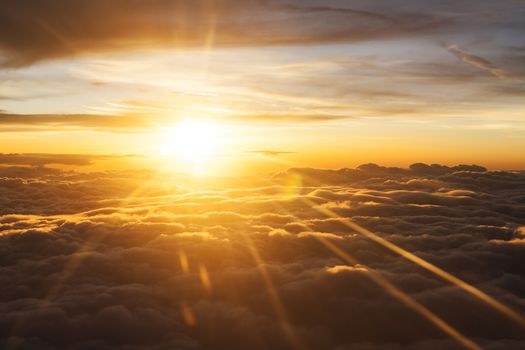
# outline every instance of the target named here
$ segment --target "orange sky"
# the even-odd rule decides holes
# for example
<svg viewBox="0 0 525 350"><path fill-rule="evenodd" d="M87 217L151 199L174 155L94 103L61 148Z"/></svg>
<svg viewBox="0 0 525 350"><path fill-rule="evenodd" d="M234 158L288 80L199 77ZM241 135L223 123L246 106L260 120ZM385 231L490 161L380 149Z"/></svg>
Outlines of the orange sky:
<svg viewBox="0 0 525 350"><path fill-rule="evenodd" d="M199 164L200 169L276 169L288 166L333 167L355 166L367 162L404 166L414 162L443 163L478 163L491 168L513 169L525 167L525 159L517 150L525 148L524 77L520 46L524 39L520 15L509 3L479 2L476 11L492 15L477 22L468 21L470 11L458 5L453 14L442 11L438 4L429 7L413 3L409 13L391 4L378 8L361 2L349 11L341 1L328 1L321 8L312 1L289 5L230 1L220 4L203 0L195 9L174 1L174 7L162 8L137 4L121 12L116 3L96 2L83 10L65 2L63 11L44 10L17 3L3 10L2 26L10 28L11 36L0 35L0 123L0 153L136 154L144 156L143 165L163 163L179 171ZM198 124L204 131L192 130L186 145L180 145L176 129L188 121ZM170 143L186 150L164 152ZM40 19L26 26L23 15ZM85 24L82 11L87 11L94 19ZM213 149L199 155L198 145Z"/></svg>

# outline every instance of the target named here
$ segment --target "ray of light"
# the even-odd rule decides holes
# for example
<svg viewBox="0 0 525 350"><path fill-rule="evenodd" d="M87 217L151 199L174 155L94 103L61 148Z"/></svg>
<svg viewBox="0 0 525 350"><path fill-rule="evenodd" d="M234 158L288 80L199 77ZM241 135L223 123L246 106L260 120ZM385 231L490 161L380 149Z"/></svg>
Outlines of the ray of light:
<svg viewBox="0 0 525 350"><path fill-rule="evenodd" d="M470 284L460 279L425 260L385 239L365 228L352 221L348 218L339 216L338 214L327 208L316 206L315 203L307 198L301 197L306 202L320 212L327 216L337 220L346 226L379 244L393 252L412 262L429 271L448 282L462 289L495 309L513 320L521 326L525 328L525 318L517 312Z"/></svg>
<svg viewBox="0 0 525 350"><path fill-rule="evenodd" d="M196 325L197 321L194 313L191 307L185 300L181 300L181 312L184 323L188 326L192 327Z"/></svg>
<svg viewBox="0 0 525 350"><path fill-rule="evenodd" d="M430 310L415 300L409 295L391 283L376 270L367 267L368 269L367 277L405 305L420 315L448 335L457 341L466 348L472 350L482 350L479 346L471 340L451 326ZM321 236L315 235L314 237L322 244L347 264L352 265L360 264L356 259L326 238ZM312 231L312 226L288 211L284 207L280 209L288 213L298 223Z"/></svg>
<svg viewBox="0 0 525 350"><path fill-rule="evenodd" d="M181 249L179 252L178 257L179 255L179 261L181 269L183 273L188 273L189 271L189 262L186 254L184 250Z"/></svg>
<svg viewBox="0 0 525 350"><path fill-rule="evenodd" d="M72 43L71 40L67 39L65 35L64 35L54 28L53 27L52 25L40 18L33 18L34 22L45 32L53 37L58 41L73 54L77 52L78 51Z"/></svg>
<svg viewBox="0 0 525 350"><path fill-rule="evenodd" d="M452 337L466 348L473 350L482 350L479 346L471 340L451 326L446 322L430 310L394 285L378 272L373 269L368 268L369 270L366 275L389 293L414 311L418 313L445 333ZM319 236L317 239L330 250L346 263L354 265L359 263L355 259L332 242L324 237Z"/></svg>
<svg viewBox="0 0 525 350"><path fill-rule="evenodd" d="M201 263L200 265L199 263L199 276L202 284L204 288L208 293L212 291L212 284L209 275L208 271L205 265Z"/></svg>
<svg viewBox="0 0 525 350"><path fill-rule="evenodd" d="M59 279L55 284L50 287L43 300L43 302L38 309L34 311L34 315L39 315L52 304L53 300L58 296L64 285L74 274L82 262L86 255L81 253L86 253L92 250L93 246L102 240L107 234L102 234L98 235L94 235L82 243L76 252L70 255L63 268ZM151 179L139 186L126 197L122 199L121 206L124 207L128 203L139 195L147 186L155 180ZM14 324L10 331L11 336L17 336L24 325L24 321L21 319ZM66 219L73 217L79 217L84 215L86 213L76 213L78 214L66 215L57 215L54 217ZM14 341L8 344L7 350L14 350L20 346L21 342Z"/></svg>
<svg viewBox="0 0 525 350"><path fill-rule="evenodd" d="M350 219L339 215L333 211L327 208L317 206L313 201L303 196L296 196L304 201L310 206L328 217L332 218L337 220L349 228L381 245L391 251L397 254L423 268L470 294L511 319L523 328L525 328L525 317L499 301L470 284L436 266L425 260L385 239L354 222ZM275 181L270 183L276 185Z"/></svg>
<svg viewBox="0 0 525 350"><path fill-rule="evenodd" d="M208 30L205 38L204 47L203 70L204 73L207 73L208 68L209 54L213 49L216 33L216 25L217 19L216 14L212 13L209 16Z"/></svg>
<svg viewBox="0 0 525 350"><path fill-rule="evenodd" d="M306 349L306 347L295 333L289 320L284 306L262 259L258 250L252 240L248 235L245 235L247 245L254 260L270 297L271 303L280 325L291 346L295 349L300 350Z"/></svg>

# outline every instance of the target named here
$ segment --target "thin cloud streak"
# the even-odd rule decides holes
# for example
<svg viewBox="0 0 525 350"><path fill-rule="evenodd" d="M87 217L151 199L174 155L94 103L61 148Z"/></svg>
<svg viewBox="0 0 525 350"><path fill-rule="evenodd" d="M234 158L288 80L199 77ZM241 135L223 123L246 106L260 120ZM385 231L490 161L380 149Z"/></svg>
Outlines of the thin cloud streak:
<svg viewBox="0 0 525 350"><path fill-rule="evenodd" d="M504 70L498 67L490 61L479 56L474 55L466 51L461 49L456 45L449 45L445 47L448 51L462 61L466 63L476 67L489 73L496 77L501 79L508 78L509 74Z"/></svg>

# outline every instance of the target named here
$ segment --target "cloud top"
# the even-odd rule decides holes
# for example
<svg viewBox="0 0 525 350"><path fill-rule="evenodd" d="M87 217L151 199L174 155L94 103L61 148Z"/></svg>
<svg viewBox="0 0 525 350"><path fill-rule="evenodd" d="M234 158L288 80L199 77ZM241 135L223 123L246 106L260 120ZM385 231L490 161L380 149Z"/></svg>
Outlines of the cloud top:
<svg viewBox="0 0 525 350"><path fill-rule="evenodd" d="M351 3L345 6L327 6L322 2L314 1L309 6L299 1L248 1L230 0L224 1L202 0L194 1L190 4L181 0L130 1L120 0L108 2L100 0L90 1L81 0L71 1L40 1L31 0L22 2L0 1L0 26L5 29L0 34L0 47L5 53L4 66L24 66L40 61L89 53L130 49L157 48L200 48L212 45L221 47L313 44L361 41L411 36L434 32L450 21L448 17L416 8L406 12L378 10L372 2L367 9L359 3Z"/></svg>
<svg viewBox="0 0 525 350"><path fill-rule="evenodd" d="M3 348L42 349L232 349L289 349L299 345L308 349L461 349L462 345L403 303L373 277L377 274L435 314L480 347L491 349L520 349L525 343L521 326L488 305L344 225L336 217L348 218L396 245L472 284L517 312L523 314L525 246L523 242L525 173L519 172L492 172L475 165L450 166L416 164L407 169L367 164L353 170L295 169L268 177L262 176L208 189L191 189L175 178L147 172L65 172L41 167L0 167L0 283L0 343ZM303 184L290 191L287 176L303 176ZM350 264L328 247L352 257L355 263ZM327 208L338 216L325 216Z"/></svg>

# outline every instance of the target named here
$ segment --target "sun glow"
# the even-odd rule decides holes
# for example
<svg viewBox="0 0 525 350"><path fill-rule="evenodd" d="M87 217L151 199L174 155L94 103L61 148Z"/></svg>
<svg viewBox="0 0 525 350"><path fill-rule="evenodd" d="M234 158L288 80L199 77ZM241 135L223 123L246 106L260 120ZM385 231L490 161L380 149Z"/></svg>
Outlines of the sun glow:
<svg viewBox="0 0 525 350"><path fill-rule="evenodd" d="M219 148L223 142L222 137L222 131L219 126L210 122L200 121L183 121L173 127L166 129L163 133L163 141L159 150L160 154L164 156L173 156L178 160L190 165L193 173L202 173L205 165L210 162L210 159L218 155Z"/></svg>

